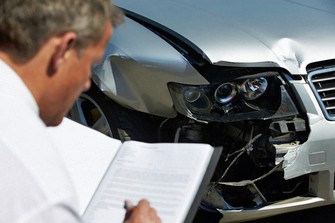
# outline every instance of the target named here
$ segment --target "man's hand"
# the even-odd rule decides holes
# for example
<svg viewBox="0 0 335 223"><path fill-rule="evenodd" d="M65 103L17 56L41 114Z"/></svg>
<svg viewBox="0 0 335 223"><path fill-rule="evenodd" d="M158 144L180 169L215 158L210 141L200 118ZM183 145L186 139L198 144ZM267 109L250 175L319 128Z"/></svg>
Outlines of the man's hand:
<svg viewBox="0 0 335 223"><path fill-rule="evenodd" d="M157 215L156 211L154 208L150 207L150 203L146 200L140 200L137 206L133 206L130 201L126 200L125 203L125 207L127 210L124 221L124 223L161 223L160 219Z"/></svg>

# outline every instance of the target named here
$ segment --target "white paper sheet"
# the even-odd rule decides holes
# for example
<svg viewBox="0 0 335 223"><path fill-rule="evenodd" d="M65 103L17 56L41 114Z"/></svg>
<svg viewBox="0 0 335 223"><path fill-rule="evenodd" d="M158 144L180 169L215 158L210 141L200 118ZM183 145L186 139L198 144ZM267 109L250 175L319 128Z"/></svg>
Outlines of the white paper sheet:
<svg viewBox="0 0 335 223"><path fill-rule="evenodd" d="M83 222L88 223L100 222L98 223L122 222L124 217L125 211L123 208L124 200L129 198L135 205L141 199L146 198L156 210L163 222L168 223L182 223L188 213L202 181L213 151L212 147L208 145L196 144L149 144L132 141L124 143L112 163L110 168L104 178L83 217Z"/></svg>

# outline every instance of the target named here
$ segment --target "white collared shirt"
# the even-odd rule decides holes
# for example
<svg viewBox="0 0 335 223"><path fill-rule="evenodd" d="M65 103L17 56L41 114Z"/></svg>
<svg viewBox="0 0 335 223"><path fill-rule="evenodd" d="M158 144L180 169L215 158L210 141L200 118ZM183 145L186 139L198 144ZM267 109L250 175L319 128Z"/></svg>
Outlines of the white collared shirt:
<svg viewBox="0 0 335 223"><path fill-rule="evenodd" d="M46 127L39 117L39 112L38 107L32 95L19 77L10 67L0 60L0 176L1 180L0 187L0 222L11 223L52 223L57 222L71 223L79 222L77 200L71 180L58 151L50 138Z"/></svg>

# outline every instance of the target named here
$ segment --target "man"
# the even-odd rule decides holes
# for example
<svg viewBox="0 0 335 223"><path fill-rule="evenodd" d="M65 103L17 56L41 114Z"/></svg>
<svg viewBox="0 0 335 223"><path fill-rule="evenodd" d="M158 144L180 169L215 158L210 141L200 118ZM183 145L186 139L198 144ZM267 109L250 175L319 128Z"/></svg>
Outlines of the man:
<svg viewBox="0 0 335 223"><path fill-rule="evenodd" d="M0 175L1 179L0 188L0 222L41 223L64 222L68 223L80 221L76 204L76 196L66 169L56 148L46 131L47 126L55 126L62 122L64 116L80 93L90 87L90 73L91 65L99 61L103 54L105 46L110 37L113 27L119 24L122 17L117 9L112 6L109 0L2 0L0 6L0 155ZM146 200L141 200L139 204L127 212L125 222L161 222L154 211Z"/></svg>

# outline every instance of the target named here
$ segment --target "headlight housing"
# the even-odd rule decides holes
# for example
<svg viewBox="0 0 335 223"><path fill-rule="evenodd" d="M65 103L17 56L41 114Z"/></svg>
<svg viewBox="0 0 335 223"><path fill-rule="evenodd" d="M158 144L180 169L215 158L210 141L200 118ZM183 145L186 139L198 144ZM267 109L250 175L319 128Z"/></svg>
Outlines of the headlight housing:
<svg viewBox="0 0 335 223"><path fill-rule="evenodd" d="M263 73L246 76L229 81L219 82L208 85L188 85L176 83L169 83L168 85L174 104L175 108L178 112L198 121L205 122L209 122L213 121L220 122L227 122L243 120L262 119L266 119L293 116L299 114L294 103L286 90L284 81L281 79L279 73L275 72L263 72Z"/></svg>

